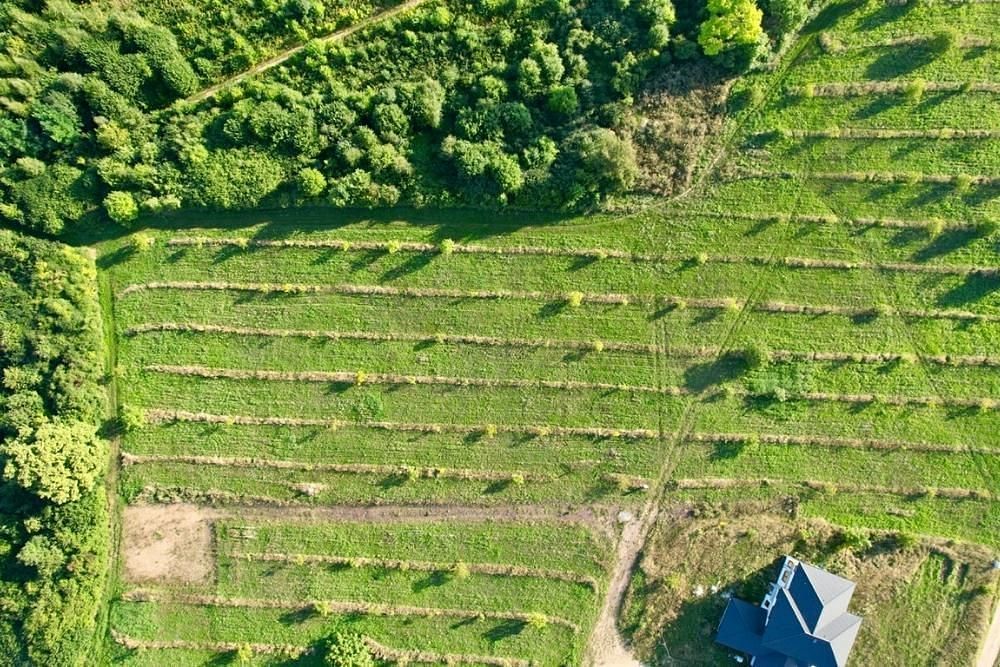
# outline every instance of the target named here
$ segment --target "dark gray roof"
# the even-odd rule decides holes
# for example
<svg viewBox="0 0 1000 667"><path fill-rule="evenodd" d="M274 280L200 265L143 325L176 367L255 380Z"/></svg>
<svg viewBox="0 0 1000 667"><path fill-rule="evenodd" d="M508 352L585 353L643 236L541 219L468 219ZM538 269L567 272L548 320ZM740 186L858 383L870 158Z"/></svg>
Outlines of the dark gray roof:
<svg viewBox="0 0 1000 667"><path fill-rule="evenodd" d="M764 623L766 611L760 607L735 598L730 598L718 629L717 641L733 649L750 654L755 654L761 651L761 637L764 630Z"/></svg>
<svg viewBox="0 0 1000 667"><path fill-rule="evenodd" d="M754 656L757 667L844 667L859 630L862 618L846 612L855 587L853 582L812 566L798 563L787 588L779 588L769 611L736 599L731 599L720 625L717 641L729 647Z"/></svg>

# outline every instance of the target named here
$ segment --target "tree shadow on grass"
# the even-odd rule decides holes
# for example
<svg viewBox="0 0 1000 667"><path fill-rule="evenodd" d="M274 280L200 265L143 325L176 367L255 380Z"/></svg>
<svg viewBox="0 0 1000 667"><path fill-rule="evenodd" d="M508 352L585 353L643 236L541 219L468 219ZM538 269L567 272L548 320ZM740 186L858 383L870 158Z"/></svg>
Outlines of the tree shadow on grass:
<svg viewBox="0 0 1000 667"><path fill-rule="evenodd" d="M737 352L729 352L716 359L691 366L684 371L684 387L694 392L700 392L711 387L733 380L745 374L748 368L745 362Z"/></svg>
<svg viewBox="0 0 1000 667"><path fill-rule="evenodd" d="M864 5L863 0L850 0L846 2L838 2L828 5L821 11L817 15L803 30L803 34L815 34L830 29L840 20L859 8Z"/></svg>
<svg viewBox="0 0 1000 667"><path fill-rule="evenodd" d="M558 315L568 308L568 301L564 300L557 300L548 302L542 305L535 316L540 319L547 319Z"/></svg>
<svg viewBox="0 0 1000 667"><path fill-rule="evenodd" d="M863 106L858 108L851 116L856 120L862 120L871 118L887 111L899 105L898 99L892 96L884 95L876 97Z"/></svg>
<svg viewBox="0 0 1000 667"><path fill-rule="evenodd" d="M481 635L490 642L497 642L520 634L526 629L527 625L526 621L512 619L508 619L498 623Z"/></svg>
<svg viewBox="0 0 1000 667"><path fill-rule="evenodd" d="M412 584L411 589L414 593L421 593L429 589L443 586L450 582L453 577L450 573L438 570L430 573L426 576L416 581Z"/></svg>
<svg viewBox="0 0 1000 667"><path fill-rule="evenodd" d="M867 79L884 80L893 79L910 73L933 62L939 55L926 43L919 43L911 45L879 48L883 52L866 67L865 75Z"/></svg>
<svg viewBox="0 0 1000 667"><path fill-rule="evenodd" d="M125 236L139 229L182 230L206 227L235 230L256 227L255 239L285 238L293 231L329 231L347 227L383 227L402 220L414 227L433 227L433 239L440 241L447 238L466 241L502 236L533 226L545 227L565 223L587 213L583 211L568 212L517 210L501 211L482 208L423 208L401 207L382 209L341 209L330 207L315 206L278 209L264 207L248 210L221 211L209 209L187 208L172 213L144 216L130 229L104 223L97 216L85 217L75 224L61 239L72 245L90 245Z"/></svg>
<svg viewBox="0 0 1000 667"><path fill-rule="evenodd" d="M963 282L937 298L938 305L942 307L956 307L976 303L1000 290L1000 276L974 273L966 276Z"/></svg>
<svg viewBox="0 0 1000 667"><path fill-rule="evenodd" d="M117 248L115 251L99 256L96 261L98 268L105 270L109 269L132 258L136 255L136 249L130 244Z"/></svg>
<svg viewBox="0 0 1000 667"><path fill-rule="evenodd" d="M939 234L928 244L913 254L912 259L917 262L924 262L947 254L969 245L982 236L982 232L975 228L959 228L944 230Z"/></svg>
<svg viewBox="0 0 1000 667"><path fill-rule="evenodd" d="M433 260L435 255L431 253L421 252L412 255L410 258L385 272L380 277L380 282L389 282L403 277L416 272L428 266Z"/></svg>
<svg viewBox="0 0 1000 667"><path fill-rule="evenodd" d="M307 621L311 618L317 615L316 611L310 606L304 606L299 608L282 613L279 617L279 622L284 625L298 625Z"/></svg>

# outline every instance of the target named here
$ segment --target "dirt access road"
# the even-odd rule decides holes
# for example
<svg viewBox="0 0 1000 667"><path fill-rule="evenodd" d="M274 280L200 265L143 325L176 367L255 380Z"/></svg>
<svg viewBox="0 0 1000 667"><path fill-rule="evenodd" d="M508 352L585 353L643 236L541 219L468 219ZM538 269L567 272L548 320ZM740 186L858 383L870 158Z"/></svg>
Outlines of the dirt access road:
<svg viewBox="0 0 1000 667"><path fill-rule="evenodd" d="M976 663L976 667L994 667L1000 663L1000 604L998 604L992 620Z"/></svg>
<svg viewBox="0 0 1000 667"><path fill-rule="evenodd" d="M305 48L306 44L299 44L258 63L246 70L189 96L185 101L194 103L202 101L211 97L221 90L227 87L268 70L283 63ZM415 8L423 4L427 0L408 0L401 4L367 18L353 25L318 38L314 41L325 43L340 41L369 26Z"/></svg>

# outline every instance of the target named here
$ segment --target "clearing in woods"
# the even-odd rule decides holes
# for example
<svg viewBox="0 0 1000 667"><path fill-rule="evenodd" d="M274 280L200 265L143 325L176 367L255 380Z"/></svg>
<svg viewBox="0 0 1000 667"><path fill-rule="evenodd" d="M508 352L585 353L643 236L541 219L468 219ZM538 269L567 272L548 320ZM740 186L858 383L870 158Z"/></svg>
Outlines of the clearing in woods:
<svg viewBox="0 0 1000 667"><path fill-rule="evenodd" d="M914 604L885 602L877 589L853 665L899 664L878 611L917 628L922 604L952 604L954 613L989 617L998 583L981 551L1000 549L1000 444L1000 268L996 260L1000 143L997 50L979 45L1000 29L1000 13L992 3L831 4L805 32L787 64L737 82L725 134L727 151L707 185L679 201L628 214L569 219L456 210L347 213L316 209L239 215L181 214L153 230L154 247L141 251L127 238L106 242L99 260L113 291L122 409L143 411L146 423L123 437L121 487L126 500L124 581L111 618L117 665L203 664L251 643L257 664L310 664L321 641L337 628L364 634L387 660L439 663L568 665L622 654L613 619L649 528L657 527L633 581L625 624L644 660L685 650L675 628L688 627L708 646L719 593L697 598L685 573L653 560L669 526L709 514L701 530L731 537L711 547L739 557L741 536L773 527L763 513L737 533L720 528L745 503L824 524L833 537L810 554L833 569L850 572L915 573L905 590ZM641 603L652 577L672 590L669 602L713 612L686 614L684 627ZM941 617L948 631L921 638L907 664L937 664L957 621ZM987 624L968 623L956 644L971 661ZM946 27L963 34L949 49L934 49L933 38ZM622 545L615 516L624 509L634 516ZM800 548L791 537L773 548Z"/></svg>

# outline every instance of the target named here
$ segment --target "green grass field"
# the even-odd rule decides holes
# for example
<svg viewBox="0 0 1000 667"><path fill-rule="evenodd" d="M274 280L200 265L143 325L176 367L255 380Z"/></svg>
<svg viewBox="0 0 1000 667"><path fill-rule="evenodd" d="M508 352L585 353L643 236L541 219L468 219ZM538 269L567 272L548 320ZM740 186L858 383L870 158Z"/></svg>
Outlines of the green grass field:
<svg viewBox="0 0 1000 667"><path fill-rule="evenodd" d="M802 87L922 79L932 83L996 83L997 51L976 42L997 32L1000 15L989 3L912 3L906 6L833 2L779 68L738 81L735 90L764 90L762 103L734 113L727 126L729 153L712 179L690 197L628 214L572 218L452 211L184 213L150 227L154 247L138 252L127 238L106 241L99 260L113 298L121 402L147 414L147 424L123 436L122 492L130 503L189 501L223 504L230 514L213 522L212 577L200 582L124 585L112 619L119 665L204 664L246 642L309 648L334 629L349 628L397 651L431 652L424 662L520 660L546 665L580 664L614 564L608 517L656 499L724 508L741 501L790 499L799 514L843 526L1000 546L997 492L1000 483L1000 280L996 252L1000 189L955 177L998 177L1000 136L940 137L940 130L999 131L996 92L928 90L918 101L878 89L858 95L802 94ZM586 508L602 519L590 524L435 521L410 525L253 519L251 504L301 508L406 504L502 513L508 507ZM908 624L921 603L949 606L960 593L936 581L937 556L929 555L898 602L880 601L876 612ZM895 646L876 629L861 636L854 665L894 664ZM958 621L941 617L942 633L911 645L906 664L935 664ZM928 40L949 27L971 42L937 54ZM259 650L255 662L286 665L287 659ZM325 600L344 605L325 615L313 603ZM532 624L524 614L542 614L549 622Z"/></svg>

